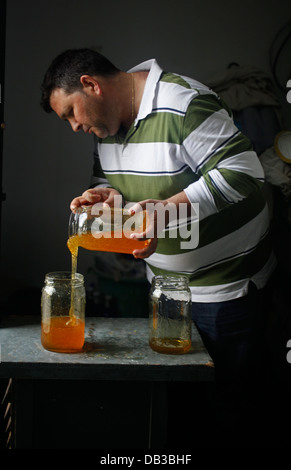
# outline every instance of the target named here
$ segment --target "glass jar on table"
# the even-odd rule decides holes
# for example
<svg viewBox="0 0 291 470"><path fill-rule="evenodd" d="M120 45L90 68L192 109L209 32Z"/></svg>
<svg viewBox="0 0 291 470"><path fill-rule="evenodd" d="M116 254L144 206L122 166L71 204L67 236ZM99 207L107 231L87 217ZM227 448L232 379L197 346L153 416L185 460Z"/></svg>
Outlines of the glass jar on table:
<svg viewBox="0 0 291 470"><path fill-rule="evenodd" d="M43 347L48 350L56 352L65 352L69 353L81 351L84 345L85 329L85 312L86 296L84 284L84 278L82 274L63 271L47 273L45 279L45 284L42 290L41 305L41 342Z"/></svg>
<svg viewBox="0 0 291 470"><path fill-rule="evenodd" d="M191 304L191 291L190 293L188 278L183 276L155 276L152 281L152 284L149 296L150 300L149 315L149 343L151 348L156 351L161 353L176 354L182 354L188 352L191 347L192 319Z"/></svg>

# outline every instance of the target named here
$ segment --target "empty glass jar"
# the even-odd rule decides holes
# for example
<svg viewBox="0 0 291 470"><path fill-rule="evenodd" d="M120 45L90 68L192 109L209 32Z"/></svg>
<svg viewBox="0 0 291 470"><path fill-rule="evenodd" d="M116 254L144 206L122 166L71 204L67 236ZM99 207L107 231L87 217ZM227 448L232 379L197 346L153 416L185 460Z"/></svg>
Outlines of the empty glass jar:
<svg viewBox="0 0 291 470"><path fill-rule="evenodd" d="M69 353L81 351L84 345L85 327L85 308L86 298L83 275L78 273L74 275L70 272L61 272L46 273L45 280L45 284L42 290L41 307L41 342L43 347L48 350L56 352L65 352Z"/></svg>
<svg viewBox="0 0 291 470"><path fill-rule="evenodd" d="M172 276L154 276L150 292L149 329L149 343L151 348L159 353L180 354L188 352L191 346L192 320L191 315L191 294L188 279L183 276L176 277Z"/></svg>

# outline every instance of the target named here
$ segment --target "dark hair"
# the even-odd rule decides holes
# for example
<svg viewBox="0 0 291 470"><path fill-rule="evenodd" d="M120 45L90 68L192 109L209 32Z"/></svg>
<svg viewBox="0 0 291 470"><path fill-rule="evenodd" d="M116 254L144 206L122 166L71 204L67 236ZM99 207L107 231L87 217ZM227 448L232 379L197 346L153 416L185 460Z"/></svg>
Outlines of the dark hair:
<svg viewBox="0 0 291 470"><path fill-rule="evenodd" d="M72 93L77 90L83 88L79 78L85 74L96 76L108 76L116 74L119 71L109 60L99 53L90 49L84 48L82 49L71 49L63 52L54 59L48 69L44 77L41 88L41 107L47 112L51 112L50 99L52 91L56 88L62 88L67 93Z"/></svg>

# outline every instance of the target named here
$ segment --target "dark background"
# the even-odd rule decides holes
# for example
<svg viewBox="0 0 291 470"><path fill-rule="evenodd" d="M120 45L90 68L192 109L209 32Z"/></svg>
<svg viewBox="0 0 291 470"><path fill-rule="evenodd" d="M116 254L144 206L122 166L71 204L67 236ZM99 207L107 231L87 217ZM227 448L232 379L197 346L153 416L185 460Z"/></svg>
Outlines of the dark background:
<svg viewBox="0 0 291 470"><path fill-rule="evenodd" d="M47 272L70 269L70 256L66 244L70 211L69 204L72 198L80 194L89 186L92 167L93 138L82 133L75 134L54 115L47 115L40 107L40 85L47 67L56 55L67 48L93 47L99 50L121 69L126 70L147 59L156 58L164 69L184 74L206 83L225 73L229 64L235 62L242 66L257 66L274 79L270 64L270 51L278 34L280 39L275 44L277 51L286 34L284 28L291 19L290 0L271 0L267 2L248 0L238 2L229 0L223 2L196 0L143 0L111 0L104 2L93 0L53 0L47 1L25 0L8 0L6 11L5 92L3 97L5 126L3 152L2 184L6 199L2 206L1 229L1 304L7 306L15 292L20 298L19 315L30 292L35 291L37 297ZM284 90L275 85L287 129L291 129L291 106L286 99L286 84L291 75L290 40L282 52L277 69ZM96 273L88 272L95 264L94 254L81 250L78 262L79 269L85 276L88 289L95 283ZM103 261L98 260L99 268L104 271Z"/></svg>

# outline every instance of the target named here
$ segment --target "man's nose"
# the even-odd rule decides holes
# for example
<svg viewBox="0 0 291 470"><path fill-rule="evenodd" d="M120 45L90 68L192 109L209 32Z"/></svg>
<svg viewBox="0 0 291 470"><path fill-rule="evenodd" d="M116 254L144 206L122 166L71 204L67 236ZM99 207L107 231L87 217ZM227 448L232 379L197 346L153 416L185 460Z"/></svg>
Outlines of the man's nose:
<svg viewBox="0 0 291 470"><path fill-rule="evenodd" d="M78 132L82 127L80 123L79 125L79 123L75 121L71 121L71 123L70 123L72 128L74 132Z"/></svg>

